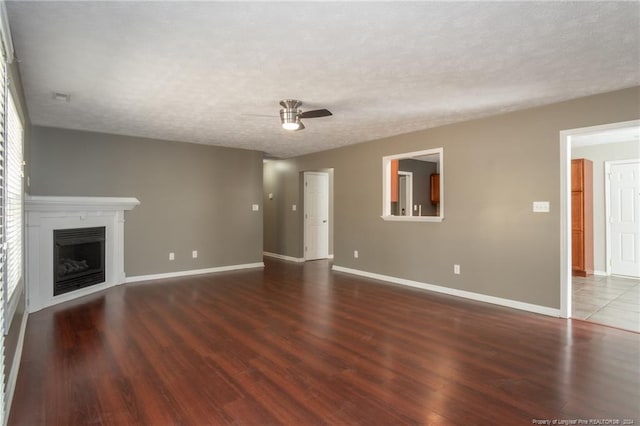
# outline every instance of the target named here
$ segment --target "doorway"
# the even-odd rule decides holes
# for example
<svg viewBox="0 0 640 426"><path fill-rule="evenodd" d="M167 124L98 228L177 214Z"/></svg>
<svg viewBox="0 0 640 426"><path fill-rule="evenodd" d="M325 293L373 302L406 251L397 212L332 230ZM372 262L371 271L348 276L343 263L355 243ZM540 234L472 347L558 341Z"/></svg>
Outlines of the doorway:
<svg viewBox="0 0 640 426"><path fill-rule="evenodd" d="M329 255L329 174L326 172L304 172L304 260L328 259Z"/></svg>
<svg viewBox="0 0 640 426"><path fill-rule="evenodd" d="M400 216L413 216L412 212L413 198L413 173L411 172L399 171L398 174L399 191L398 192L398 207Z"/></svg>
<svg viewBox="0 0 640 426"><path fill-rule="evenodd" d="M640 331L640 318L638 314L640 295L640 280L617 276L611 267L610 256L613 252L609 238L626 238L625 257L632 258L638 255L638 241L629 235L614 237L609 222L610 215L607 210L609 194L608 178L610 171L605 170L607 162L616 162L611 160L627 160L640 157L640 120L569 130L560 132L561 162L561 316L567 318L576 318L622 328ZM591 272L585 278L572 276L572 241L571 160L576 161L587 160L593 164L593 199L588 203L593 212L593 244L592 251L594 260ZM640 220L638 208L628 208L628 202L638 203L640 192L636 191L634 202L630 192L621 207L635 230Z"/></svg>

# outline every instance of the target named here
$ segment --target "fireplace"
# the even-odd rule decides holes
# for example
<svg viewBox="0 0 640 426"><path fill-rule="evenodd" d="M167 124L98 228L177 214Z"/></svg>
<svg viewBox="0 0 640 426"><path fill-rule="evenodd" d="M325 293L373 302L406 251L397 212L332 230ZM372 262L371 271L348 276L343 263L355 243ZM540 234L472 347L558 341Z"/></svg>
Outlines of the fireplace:
<svg viewBox="0 0 640 426"><path fill-rule="evenodd" d="M68 301L110 288L125 282L124 260L124 237L125 211L131 210L141 203L135 198L113 197L69 197L26 195L25 200L26 230L26 269L27 311L31 313L56 304ZM93 229L90 235L75 235L75 231L85 232ZM62 237L59 241L55 242L55 237ZM56 281L61 281L57 290Z"/></svg>
<svg viewBox="0 0 640 426"><path fill-rule="evenodd" d="M103 283L105 279L105 227L95 227L91 228L63 229L54 230L54 287L53 292L55 296L93 285Z"/></svg>

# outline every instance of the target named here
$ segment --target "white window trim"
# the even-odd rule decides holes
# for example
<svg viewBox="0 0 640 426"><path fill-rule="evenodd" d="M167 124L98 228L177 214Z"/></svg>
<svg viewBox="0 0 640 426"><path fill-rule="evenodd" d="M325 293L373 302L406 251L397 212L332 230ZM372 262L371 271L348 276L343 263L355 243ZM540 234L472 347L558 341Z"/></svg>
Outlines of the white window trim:
<svg viewBox="0 0 640 426"><path fill-rule="evenodd" d="M381 218L386 221L409 222L442 222L444 218L444 164L443 147L438 148L384 156L382 160L382 177L383 181L382 214ZM440 207L438 216L396 216L391 214L391 161L396 160L432 154L439 154L440 192Z"/></svg>
<svg viewBox="0 0 640 426"><path fill-rule="evenodd" d="M22 155L21 167L23 167L24 161L24 124L22 120L14 94L11 92L9 82L7 77L6 81L5 110L5 140L4 165L5 169L4 194L3 218L4 232L4 253L5 251L4 268L4 307L3 330L5 335L8 333L16 311L24 291L25 273L24 267L25 261L24 226L25 222L24 217L24 182L21 186L22 196L22 201L20 209L22 231L21 234L21 253L20 276L11 292L9 292L8 272L9 267L8 251L6 237L7 229L6 225L7 205L7 188L9 179L7 175L9 166L7 160L7 156L9 148L9 108L14 108L15 118L18 121L22 131L21 133ZM23 179L23 171L22 169L20 178ZM8 69L5 69L5 73L8 73Z"/></svg>

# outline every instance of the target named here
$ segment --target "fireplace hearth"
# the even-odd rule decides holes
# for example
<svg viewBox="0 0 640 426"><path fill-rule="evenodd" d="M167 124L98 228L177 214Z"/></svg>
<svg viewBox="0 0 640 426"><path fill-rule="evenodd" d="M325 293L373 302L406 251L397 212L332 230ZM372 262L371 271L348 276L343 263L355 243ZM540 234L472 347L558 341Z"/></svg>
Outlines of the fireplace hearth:
<svg viewBox="0 0 640 426"><path fill-rule="evenodd" d="M91 228L61 229L54 230L54 287L53 292L55 296L93 285L103 283L105 279L105 227L95 227Z"/></svg>

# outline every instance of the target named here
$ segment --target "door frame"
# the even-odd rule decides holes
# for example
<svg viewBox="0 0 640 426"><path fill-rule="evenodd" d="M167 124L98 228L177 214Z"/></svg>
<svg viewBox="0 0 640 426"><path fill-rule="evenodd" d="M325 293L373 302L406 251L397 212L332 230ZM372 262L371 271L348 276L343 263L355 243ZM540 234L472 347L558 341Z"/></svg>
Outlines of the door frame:
<svg viewBox="0 0 640 426"><path fill-rule="evenodd" d="M611 181L610 176L610 169L612 165L629 164L640 164L640 158L635 159L605 161L604 165L605 181L605 259L605 269L606 275L612 275L611 264L611 245L610 212L611 208L610 203L610 185Z"/></svg>
<svg viewBox="0 0 640 426"><path fill-rule="evenodd" d="M640 120L632 120L630 121L622 122L579 128L563 130L559 132L560 158L560 228L561 232L560 245L560 317L565 318L570 318L572 309L571 256L571 164L571 137L583 134L596 133L608 130L636 126L640 126Z"/></svg>
<svg viewBox="0 0 640 426"><path fill-rule="evenodd" d="M306 247L308 247L308 237L307 224L306 211L308 204L307 186L305 184L307 175L322 175L326 176L327 182L327 207L328 211L327 218L326 236L327 240L327 258L331 257L330 248L330 225L331 227L330 218L331 215L330 210L330 191L331 193L330 184L331 184L329 172L323 171L305 171L302 173L303 177L303 210L302 214L303 224L303 258L306 262L308 260Z"/></svg>
<svg viewBox="0 0 640 426"><path fill-rule="evenodd" d="M415 216L413 213L413 172L398 171L398 176L406 176L406 184L404 197L406 198L408 206L409 206L408 213L406 216ZM399 209L401 209L400 203L398 203Z"/></svg>

